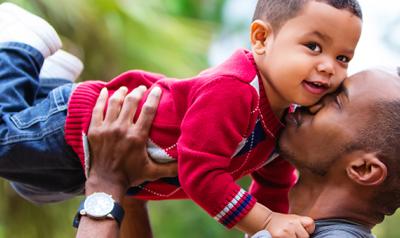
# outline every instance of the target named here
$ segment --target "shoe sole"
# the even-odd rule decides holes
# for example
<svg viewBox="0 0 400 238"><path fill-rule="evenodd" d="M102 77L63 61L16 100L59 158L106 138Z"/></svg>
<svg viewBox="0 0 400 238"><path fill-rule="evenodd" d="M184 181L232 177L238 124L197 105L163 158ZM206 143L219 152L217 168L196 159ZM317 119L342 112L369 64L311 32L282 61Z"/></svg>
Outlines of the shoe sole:
<svg viewBox="0 0 400 238"><path fill-rule="evenodd" d="M25 25L35 33L46 45L50 51L50 55L54 54L58 50L62 47L62 42L54 28L47 22L43 19L25 10L14 4L10 3L4 3L0 5L0 14L6 14L10 16L10 20L15 19L15 21L20 22ZM40 28L45 25L46 25L49 30L50 31L36 32L35 29Z"/></svg>
<svg viewBox="0 0 400 238"><path fill-rule="evenodd" d="M76 78L80 75L83 70L84 67L82 61L77 57L63 50L59 50L48 59L52 61L56 64L60 65L64 68L72 73L77 77L74 78Z"/></svg>

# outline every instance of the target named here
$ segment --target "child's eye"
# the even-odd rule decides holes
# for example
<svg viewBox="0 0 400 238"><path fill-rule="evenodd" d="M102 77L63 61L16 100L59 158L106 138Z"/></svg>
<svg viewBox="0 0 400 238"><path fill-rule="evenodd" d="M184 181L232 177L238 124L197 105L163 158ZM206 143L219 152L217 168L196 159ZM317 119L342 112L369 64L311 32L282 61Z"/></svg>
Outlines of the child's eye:
<svg viewBox="0 0 400 238"><path fill-rule="evenodd" d="M336 57L337 60L342 62L345 63L349 63L351 59L349 57L342 55L340 55Z"/></svg>
<svg viewBox="0 0 400 238"><path fill-rule="evenodd" d="M320 46L318 46L320 45L314 42L310 42L310 43L305 44L306 47L315 52L322 52L322 50Z"/></svg>

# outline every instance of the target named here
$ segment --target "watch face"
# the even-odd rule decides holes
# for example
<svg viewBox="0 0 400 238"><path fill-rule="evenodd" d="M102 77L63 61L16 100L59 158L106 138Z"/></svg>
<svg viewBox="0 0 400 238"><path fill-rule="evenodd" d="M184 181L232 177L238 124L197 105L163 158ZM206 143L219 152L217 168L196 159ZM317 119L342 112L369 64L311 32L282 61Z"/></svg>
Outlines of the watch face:
<svg viewBox="0 0 400 238"><path fill-rule="evenodd" d="M111 212L114 206L114 201L111 196L104 193L94 193L87 197L84 203L84 209L89 216L97 218L105 217L107 215Z"/></svg>

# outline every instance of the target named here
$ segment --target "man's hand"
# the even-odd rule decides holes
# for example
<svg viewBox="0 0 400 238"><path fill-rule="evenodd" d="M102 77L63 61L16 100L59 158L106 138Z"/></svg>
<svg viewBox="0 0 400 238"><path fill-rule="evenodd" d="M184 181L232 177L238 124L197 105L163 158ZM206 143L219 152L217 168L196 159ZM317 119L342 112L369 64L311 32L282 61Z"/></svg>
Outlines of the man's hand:
<svg viewBox="0 0 400 238"><path fill-rule="evenodd" d="M161 92L160 88L155 88L150 92L148 97L142 108L141 112L136 123L132 123L138 105L146 90L145 86L140 86L127 94L127 87L122 87L118 90L109 98L109 103L104 116L104 110L106 106L108 96L108 92L106 88L102 90L93 111L91 123L88 134L89 144L90 144L91 166L87 183L93 181L97 184L101 180L105 188L115 187L116 189L125 191L129 186L139 184L146 180L153 180L164 177L176 176L177 164L157 164L149 158L146 149L146 145L150 128L159 102ZM91 190L90 185L85 188Z"/></svg>
<svg viewBox="0 0 400 238"><path fill-rule="evenodd" d="M147 88L139 87L127 95L127 90L124 86L110 97L106 113L104 116L104 111L107 103L108 93L106 89L102 90L93 111L91 123L88 134L91 152L91 166L85 188L85 193L88 195L94 192L105 192L112 195L115 200L121 203L123 197L128 187L132 185L136 185L141 183L145 180L153 180L162 177L177 176L177 167L176 163L170 164L156 164L148 157L146 149L146 144L152 121L155 115L161 92L159 88L153 89L142 108L140 115L136 123L132 123L139 102ZM117 224L114 220L95 220L83 215L80 223L76 237L79 238L116 238L119 236L119 228ZM146 213L144 206L141 206L141 213ZM139 207L136 212L140 211Z"/></svg>

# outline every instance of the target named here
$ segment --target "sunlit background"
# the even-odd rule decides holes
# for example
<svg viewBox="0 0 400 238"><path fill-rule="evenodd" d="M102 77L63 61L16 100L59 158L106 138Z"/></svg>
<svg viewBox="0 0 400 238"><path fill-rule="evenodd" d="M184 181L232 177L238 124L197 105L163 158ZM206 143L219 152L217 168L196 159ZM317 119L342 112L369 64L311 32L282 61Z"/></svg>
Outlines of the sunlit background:
<svg viewBox="0 0 400 238"><path fill-rule="evenodd" d="M382 0L378 1L370 0L359 0L363 11L363 32L354 58L350 65L349 73L354 73L367 68L373 67L388 68L395 67L400 65L400 2L396 0ZM245 2L241 0L227 0L223 10L222 28L213 42L209 54L209 58L212 65L217 64L230 55L232 49L240 47L249 47L248 38L248 27L251 22L251 17L255 7L257 0L248 0Z"/></svg>
<svg viewBox="0 0 400 238"><path fill-rule="evenodd" d="M256 0L87 0L15 0L15 2L40 15L53 24L62 37L64 48L82 58L86 67L80 80L95 79L108 80L119 73L132 68L139 68L162 73L175 77L190 76L209 66L219 63L239 47L248 47L248 30ZM4 181L0 187L0 237L25 238L56 238L73 237L75 230L70 225L81 198L54 205L35 206L20 199ZM400 2L395 0L360 0L364 14L364 28L361 41L358 47L356 56L351 64L350 72L356 72L368 67L400 65ZM209 237L243 237L239 232L226 230L190 201L150 202L151 218L155 237L167 238L188 237L192 238ZM378 237L389 238L400 238L400 215L394 215L375 228L374 232ZM248 184L249 180L245 178L243 185Z"/></svg>

